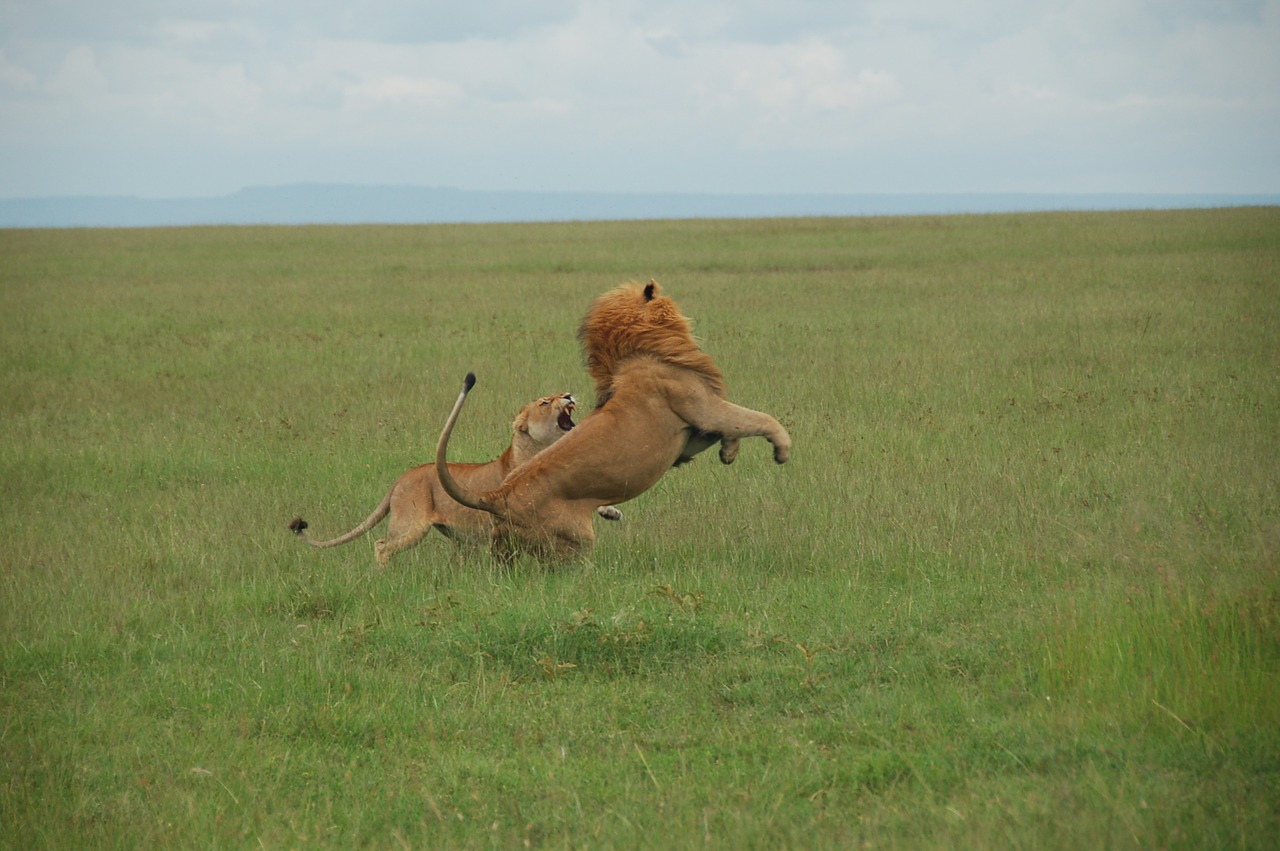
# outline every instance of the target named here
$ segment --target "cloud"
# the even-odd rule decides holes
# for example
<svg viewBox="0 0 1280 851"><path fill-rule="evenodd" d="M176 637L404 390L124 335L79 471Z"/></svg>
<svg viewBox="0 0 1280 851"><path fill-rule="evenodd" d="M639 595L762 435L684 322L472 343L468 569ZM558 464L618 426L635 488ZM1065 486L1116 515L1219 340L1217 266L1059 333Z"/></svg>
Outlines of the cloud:
<svg viewBox="0 0 1280 851"><path fill-rule="evenodd" d="M63 97L82 102L87 102L103 97L109 90L108 79L99 67L93 50L86 46L79 46L74 48L67 54L58 70L47 82L43 88L46 92L57 97Z"/></svg>
<svg viewBox="0 0 1280 851"><path fill-rule="evenodd" d="M39 76L30 70L8 61L4 51L0 49L0 87L13 92L31 92L37 89L40 83Z"/></svg>
<svg viewBox="0 0 1280 851"><path fill-rule="evenodd" d="M812 116L840 113L851 119L856 111L895 99L901 93L893 74L883 70L850 68L845 53L830 43L814 39L799 43L783 43L777 46L740 48L720 58L715 69L718 85L730 99L739 99L761 114L771 116L773 120L786 123Z"/></svg>
<svg viewBox="0 0 1280 851"><path fill-rule="evenodd" d="M430 78L414 78L402 76L388 76L347 86L345 92L348 100L358 106L369 104L385 104L446 107L462 99L463 91L457 84Z"/></svg>
<svg viewBox="0 0 1280 851"><path fill-rule="evenodd" d="M1048 5L1010 0L874 0L852 4L813 0L553 0L488 0L461 5L440 0L374 0L357 8L330 0L229 4L186 1L0 3L0 109L7 117L1 138L0 196L33 174L57 171L46 150L76 151L98 143L138 153L137 175L157 166L168 150L205 150L201 180L233 190L274 170L284 179L409 180L424 182L546 181L527 188L677 188L692 180L755 180L760 185L858 190L872 171L911 191L982 188L956 184L958 172L1048 191L1135 175L1126 190L1156 189L1152 151L1163 152L1169 190L1188 189L1186 174L1211 174L1205 151L1222 161L1252 155L1279 131L1280 0L1066 0ZM1107 161L1109 143L1114 166L1071 175L1072 160ZM197 176L156 175L155 184L171 192ZM1254 170L1280 184L1275 158Z"/></svg>

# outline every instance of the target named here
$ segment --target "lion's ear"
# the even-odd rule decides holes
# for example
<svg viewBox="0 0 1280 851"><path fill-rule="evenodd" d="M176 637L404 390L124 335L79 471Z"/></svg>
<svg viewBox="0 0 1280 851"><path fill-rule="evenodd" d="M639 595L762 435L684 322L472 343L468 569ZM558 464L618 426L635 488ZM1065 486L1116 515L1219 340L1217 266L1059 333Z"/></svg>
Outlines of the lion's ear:
<svg viewBox="0 0 1280 851"><path fill-rule="evenodd" d="M528 422L528 414L527 410L522 409L516 417L512 425L514 431L524 433L528 433L529 429Z"/></svg>
<svg viewBox="0 0 1280 851"><path fill-rule="evenodd" d="M651 280L645 287L643 292L645 301L648 302L652 300L656 294L658 287L656 280Z"/></svg>

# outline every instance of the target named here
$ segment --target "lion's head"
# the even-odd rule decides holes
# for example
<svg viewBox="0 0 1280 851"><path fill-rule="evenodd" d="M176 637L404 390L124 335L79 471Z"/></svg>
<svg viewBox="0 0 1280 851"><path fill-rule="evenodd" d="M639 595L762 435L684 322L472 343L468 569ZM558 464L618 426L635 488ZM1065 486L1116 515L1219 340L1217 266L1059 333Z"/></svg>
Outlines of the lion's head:
<svg viewBox="0 0 1280 851"><path fill-rule="evenodd" d="M620 364L631 358L642 356L654 357L698 374L721 396L726 395L723 378L710 356L700 350L693 336L691 323L670 298L662 294L656 280L647 284L627 283L613 289L596 299L584 318L578 332L578 338L583 348L588 370L595 384L598 405L604 404L612 394L613 377Z"/></svg>
<svg viewBox="0 0 1280 851"><path fill-rule="evenodd" d="M575 427L572 416L576 409L576 401L569 392L550 396L545 396L524 405L512 423L513 433L527 435L540 449L550 445Z"/></svg>

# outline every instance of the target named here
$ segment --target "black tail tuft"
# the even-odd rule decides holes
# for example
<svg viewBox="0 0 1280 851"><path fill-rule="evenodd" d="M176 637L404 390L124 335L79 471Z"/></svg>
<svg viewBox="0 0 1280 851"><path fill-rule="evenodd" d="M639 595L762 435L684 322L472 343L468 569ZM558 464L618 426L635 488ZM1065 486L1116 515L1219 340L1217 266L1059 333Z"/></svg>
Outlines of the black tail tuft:
<svg viewBox="0 0 1280 851"><path fill-rule="evenodd" d="M474 386L476 382L476 375L472 372L468 372L464 379L464 392L469 392Z"/></svg>
<svg viewBox="0 0 1280 851"><path fill-rule="evenodd" d="M656 281L652 281L646 285L643 292L644 298L646 302L650 301L654 298L656 287Z"/></svg>
<svg viewBox="0 0 1280 851"><path fill-rule="evenodd" d="M296 517L288 524L288 528L296 534L301 535L304 530L308 528L308 523L300 517Z"/></svg>

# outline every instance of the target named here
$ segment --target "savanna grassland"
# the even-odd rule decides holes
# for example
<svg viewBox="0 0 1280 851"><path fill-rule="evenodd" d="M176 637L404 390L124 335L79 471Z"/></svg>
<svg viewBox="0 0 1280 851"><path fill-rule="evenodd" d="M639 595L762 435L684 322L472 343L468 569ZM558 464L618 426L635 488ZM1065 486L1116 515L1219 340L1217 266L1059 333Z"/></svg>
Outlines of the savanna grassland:
<svg viewBox="0 0 1280 851"><path fill-rule="evenodd" d="M8 848L327 847L1273 848L1280 844L1280 208L1223 210L847 219L402 227L0 231L0 844ZM519 404L555 390L592 398L573 333L591 298L623 280L655 278L684 309L725 374L733 401L777 415L796 441L791 463L776 467L763 440L749 441L729 468L708 452L623 508L622 523L599 522L591 560L551 569L526 560L507 568L435 536L379 569L368 537L329 551L304 548L284 527L298 513L326 538L363 520L402 470L427 460L466 370L479 376L450 457L486 461L504 448Z"/></svg>

